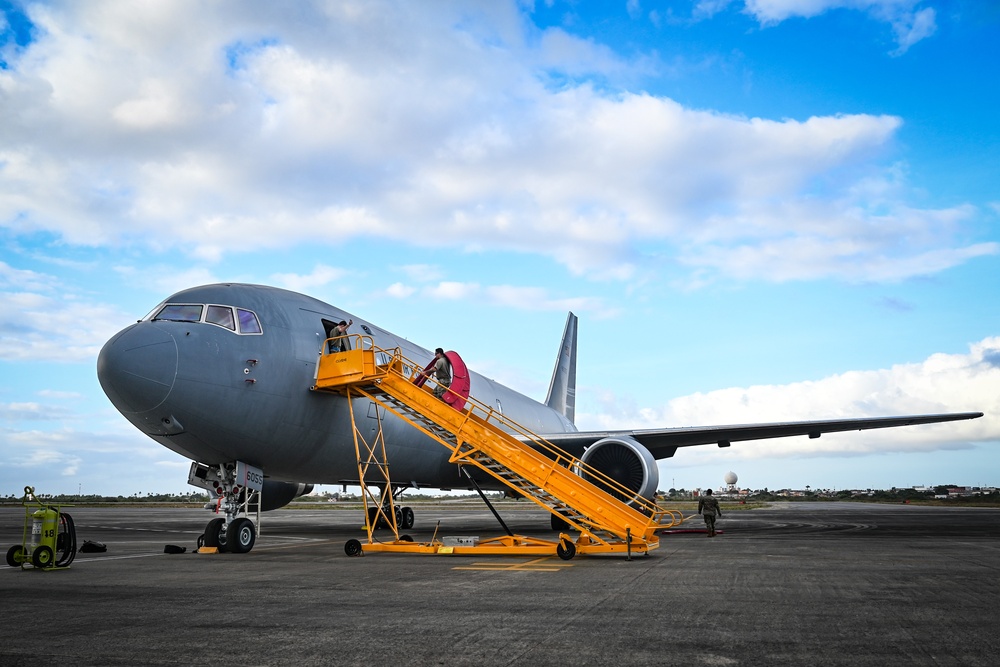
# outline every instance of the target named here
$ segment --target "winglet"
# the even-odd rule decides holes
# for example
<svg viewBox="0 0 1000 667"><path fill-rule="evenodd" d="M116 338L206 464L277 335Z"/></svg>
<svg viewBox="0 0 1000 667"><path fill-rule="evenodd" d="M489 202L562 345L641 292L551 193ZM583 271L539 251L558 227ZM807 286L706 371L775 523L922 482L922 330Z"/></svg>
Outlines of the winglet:
<svg viewBox="0 0 1000 667"><path fill-rule="evenodd" d="M561 413L573 424L575 417L576 369L577 345L577 326L578 318L573 313L569 312L545 404L549 407Z"/></svg>

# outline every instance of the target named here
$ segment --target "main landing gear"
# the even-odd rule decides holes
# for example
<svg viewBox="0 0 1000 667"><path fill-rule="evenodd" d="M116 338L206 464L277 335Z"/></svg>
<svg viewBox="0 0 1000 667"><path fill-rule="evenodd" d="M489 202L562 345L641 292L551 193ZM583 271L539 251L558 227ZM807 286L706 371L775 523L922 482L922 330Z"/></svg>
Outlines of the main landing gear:
<svg viewBox="0 0 1000 667"><path fill-rule="evenodd" d="M216 501L208 506L218 513L224 513L224 517L215 518L208 522L204 532L197 540L199 549L214 548L220 552L247 553L254 547L259 522L260 492L263 480L262 471L239 462L209 466L193 462L188 482L216 493ZM258 509L256 522L249 517L252 505Z"/></svg>
<svg viewBox="0 0 1000 667"><path fill-rule="evenodd" d="M391 496L397 529L404 530L412 529L416 517L413 510L410 506L400 506L399 502L403 492L410 486L398 486L392 488ZM386 519L390 513L389 495L383 494L383 499L381 510L377 507L368 507L367 512L369 525L376 529L391 529Z"/></svg>
<svg viewBox="0 0 1000 667"><path fill-rule="evenodd" d="M415 515L411 507L406 506L402 507L396 506L394 509L396 524L399 529L409 529L413 527ZM392 528L386 522L383 514L379 513L379 509L375 507L369 507L367 511L369 524L378 529L385 529ZM387 513L389 511L387 507L383 505L383 513Z"/></svg>

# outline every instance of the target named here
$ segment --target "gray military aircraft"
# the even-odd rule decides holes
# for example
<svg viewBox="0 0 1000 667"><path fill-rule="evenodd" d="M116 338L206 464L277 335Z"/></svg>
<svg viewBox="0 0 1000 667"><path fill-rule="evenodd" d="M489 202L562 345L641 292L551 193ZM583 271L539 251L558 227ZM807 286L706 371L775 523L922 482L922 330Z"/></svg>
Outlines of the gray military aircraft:
<svg viewBox="0 0 1000 667"><path fill-rule="evenodd" d="M250 551L256 538L256 526L248 517L247 491L260 491L258 510L275 509L312 490L312 484L360 484L348 399L342 396L312 392L319 356L336 324L348 320L381 350L400 349L404 357L423 363L433 358L433 353L364 319L306 295L268 286L232 283L193 287L170 296L142 319L116 334L100 351L97 367L100 384L113 404L138 429L162 445L193 461L188 481L214 493L226 518L214 518L206 528L203 543L236 552ZM574 426L576 370L577 317L569 313L547 396L543 404L470 370L470 395L648 499L655 495L659 479L656 459L671 458L679 447L711 444L728 448L733 442L802 435L817 439L823 433L881 428L979 418L980 412L738 425L585 432ZM388 414L380 421L388 459L392 465L391 488L382 492L396 498L407 488L471 488L470 482L449 459L449 451L405 421ZM354 414L372 417L362 426L372 438L379 425L376 406L367 399L355 399ZM410 528L414 520L412 509L396 505L400 527ZM500 481L485 477L477 479L482 488L507 490ZM561 523L553 514L553 528Z"/></svg>

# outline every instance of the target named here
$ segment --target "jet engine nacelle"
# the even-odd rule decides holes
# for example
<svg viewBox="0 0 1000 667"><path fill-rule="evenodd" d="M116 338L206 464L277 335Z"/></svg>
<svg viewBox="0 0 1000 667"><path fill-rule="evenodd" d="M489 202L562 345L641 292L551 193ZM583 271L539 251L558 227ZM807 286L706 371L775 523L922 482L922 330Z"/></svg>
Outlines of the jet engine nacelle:
<svg viewBox="0 0 1000 667"><path fill-rule="evenodd" d="M633 438L626 436L616 436L599 440L586 449L581 458L583 462L612 479L629 490L631 494L623 498L620 491L609 489L601 480L581 469L579 473L582 477L627 502L633 502L638 496L653 501L659 482L659 473L655 458L650 451Z"/></svg>
<svg viewBox="0 0 1000 667"><path fill-rule="evenodd" d="M314 488L312 484L292 483L264 479L261 494L261 511L269 511L286 506L296 498L311 493Z"/></svg>

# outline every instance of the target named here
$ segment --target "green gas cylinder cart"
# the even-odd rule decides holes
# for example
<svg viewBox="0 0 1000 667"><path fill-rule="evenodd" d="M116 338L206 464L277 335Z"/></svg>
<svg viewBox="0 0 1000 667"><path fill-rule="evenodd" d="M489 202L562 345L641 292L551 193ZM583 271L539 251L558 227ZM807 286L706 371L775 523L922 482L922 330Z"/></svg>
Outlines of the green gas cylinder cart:
<svg viewBox="0 0 1000 667"><path fill-rule="evenodd" d="M61 511L62 506L43 503L36 498L34 488L26 485L22 504L25 508L25 516L22 543L11 547L6 553L6 561L9 566L25 568L28 564L37 569L46 570L68 567L75 557L77 549L75 527L71 516Z"/></svg>

